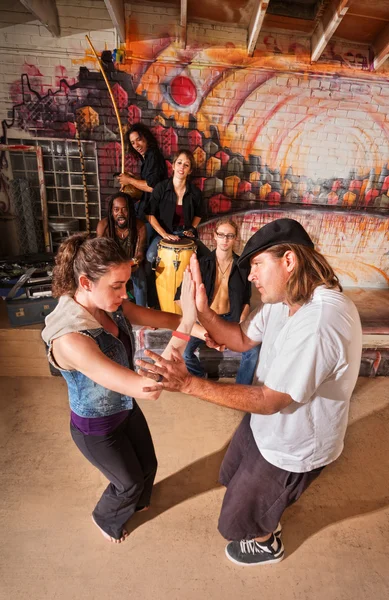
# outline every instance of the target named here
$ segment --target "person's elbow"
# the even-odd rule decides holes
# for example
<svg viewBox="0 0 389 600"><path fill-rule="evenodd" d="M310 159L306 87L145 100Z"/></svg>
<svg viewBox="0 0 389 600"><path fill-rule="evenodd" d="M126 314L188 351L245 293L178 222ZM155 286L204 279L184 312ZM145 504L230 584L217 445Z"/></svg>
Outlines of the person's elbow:
<svg viewBox="0 0 389 600"><path fill-rule="evenodd" d="M260 388L262 392L263 396L263 401L261 404L261 408L260 413L266 415L272 415L277 413L281 411L291 404L293 401L292 397L289 394L275 391L265 385Z"/></svg>
<svg viewBox="0 0 389 600"><path fill-rule="evenodd" d="M264 414L262 415L270 416L280 412L280 409L278 407L267 405L268 406L265 405L261 411L258 411L259 414Z"/></svg>
<svg viewBox="0 0 389 600"><path fill-rule="evenodd" d="M266 402L261 402L263 403L258 403L258 405L254 405L254 406L250 412L254 414L258 414L266 416L270 416L280 412L281 408L275 405L270 404Z"/></svg>

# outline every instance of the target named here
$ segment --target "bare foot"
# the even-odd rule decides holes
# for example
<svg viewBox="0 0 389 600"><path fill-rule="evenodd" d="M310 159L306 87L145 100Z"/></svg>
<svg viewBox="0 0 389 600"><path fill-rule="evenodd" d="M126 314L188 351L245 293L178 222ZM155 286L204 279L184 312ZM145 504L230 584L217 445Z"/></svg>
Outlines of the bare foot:
<svg viewBox="0 0 389 600"><path fill-rule="evenodd" d="M137 510L136 512L139 512L137 513L143 512L149 510L149 506L146 506L142 508Z"/></svg>
<svg viewBox="0 0 389 600"><path fill-rule="evenodd" d="M125 529L123 529L122 534L123 534L121 538L117 539L111 536L104 531L96 522L92 514L92 520L96 526L107 540L114 543L119 543L123 542L127 538L129 534L128 533Z"/></svg>

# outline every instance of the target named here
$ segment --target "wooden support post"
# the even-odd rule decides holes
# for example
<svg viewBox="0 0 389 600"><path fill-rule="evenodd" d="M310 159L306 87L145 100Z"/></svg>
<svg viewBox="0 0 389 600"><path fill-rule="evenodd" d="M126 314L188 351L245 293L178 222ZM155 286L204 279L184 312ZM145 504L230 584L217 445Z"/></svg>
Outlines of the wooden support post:
<svg viewBox="0 0 389 600"><path fill-rule="evenodd" d="M333 35L349 8L352 0L331 0L324 13L321 19L318 23L311 39L311 61L314 62L319 59L327 44Z"/></svg>
<svg viewBox="0 0 389 600"><path fill-rule="evenodd" d="M385 61L389 56L389 24L386 27L377 38L373 44L374 52L374 59L373 64L374 70L377 70Z"/></svg>
<svg viewBox="0 0 389 600"><path fill-rule="evenodd" d="M60 37L60 28L56 2L52 0L21 0L22 5L29 10L50 32L55 37Z"/></svg>
<svg viewBox="0 0 389 600"><path fill-rule="evenodd" d="M185 49L186 48L187 38L187 0L181 0L180 19L180 43L181 47Z"/></svg>
<svg viewBox="0 0 389 600"><path fill-rule="evenodd" d="M117 31L121 42L125 43L126 39L125 22L125 15L124 4L123 0L104 0L107 9L113 24Z"/></svg>
<svg viewBox="0 0 389 600"><path fill-rule="evenodd" d="M270 0L257 0L252 15L249 26L248 35L247 51L249 56L253 56L258 38L269 3Z"/></svg>

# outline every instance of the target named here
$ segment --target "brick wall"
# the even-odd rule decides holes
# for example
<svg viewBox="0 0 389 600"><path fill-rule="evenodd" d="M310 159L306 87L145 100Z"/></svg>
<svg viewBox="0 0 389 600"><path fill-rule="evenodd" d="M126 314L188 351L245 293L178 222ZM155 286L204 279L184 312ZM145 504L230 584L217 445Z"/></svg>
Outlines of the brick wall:
<svg viewBox="0 0 389 600"><path fill-rule="evenodd" d="M13 105L21 101L20 77L23 72L30 76L35 89L44 95L49 89L54 90L58 88L60 78L65 77L72 83L76 81L79 69L77 61L94 66L94 61L87 61L86 52L89 47L84 34L89 35L98 51L102 51L106 45L111 49L116 47L116 34L103 0L56 0L61 31L61 38L54 38L46 28L37 21L33 17L19 2L9 3L9 7L1 12L0 45L0 120L5 119Z"/></svg>
<svg viewBox="0 0 389 600"><path fill-rule="evenodd" d="M248 58L245 46L248 33L244 29L189 23L187 49L182 49L178 42L178 8L144 4L126 4L127 36L125 48L115 54L116 62L106 53L105 63L119 106L124 129L139 120L153 128L169 166L176 147L189 148L194 152L196 163L195 182L203 190L209 216L227 212L285 208L295 211L302 209L339 211L343 217L331 220L331 227L343 231L345 217L354 211L378 213L380 228L389 210L389 68L387 63L375 74L370 69L370 59L367 47L333 39L317 64L309 64L310 42L306 37L262 32L254 56ZM120 169L120 147L115 117L107 91L94 61L88 55L84 33L89 32L98 50L116 48L116 38L103 1L57 0L62 34L59 40L52 39L44 28L33 21L12 25L16 18L12 10L7 13L10 25L0 30L1 61L0 74L0 94L3 118L13 121L13 134L37 137L73 137L74 119L78 119L83 138L97 141L102 205L113 188L112 173ZM381 267L387 274L387 260L384 256L388 237L386 225L378 252ZM134 171L139 167L127 156L127 169ZM372 235L362 218L362 237Z"/></svg>
<svg viewBox="0 0 389 600"><path fill-rule="evenodd" d="M3 132L7 138L26 138L44 136L44 132L38 133L37 129L25 124L13 109L20 104L27 105L33 101L38 109L34 115L40 115L39 98L47 98L49 93L58 91L61 80L65 80L69 86L74 85L78 80L80 65L96 69L96 63L92 56L84 34L90 35L97 51L101 52L106 47L113 49L117 44L117 36L103 0L56 0L62 37L55 38L18 2L10 3L6 10L1 10L0 47L0 119L3 123ZM4 155L1 166L0 199L0 212L10 212L10 194L8 188L13 176L10 170L8 158ZM46 132L48 137L74 137L74 127L64 127L62 116L57 123L52 122L51 130ZM60 94L63 102L67 94ZM52 120L49 112L46 119ZM29 122L33 126L33 118Z"/></svg>

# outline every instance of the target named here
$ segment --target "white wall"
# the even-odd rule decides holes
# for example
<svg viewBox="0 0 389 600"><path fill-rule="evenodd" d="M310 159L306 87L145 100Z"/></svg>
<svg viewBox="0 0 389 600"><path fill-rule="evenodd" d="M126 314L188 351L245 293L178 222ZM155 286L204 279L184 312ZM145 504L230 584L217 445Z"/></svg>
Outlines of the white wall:
<svg viewBox="0 0 389 600"><path fill-rule="evenodd" d="M103 0L56 0L62 37L56 38L27 11L19 1L9 2L9 8L0 12L0 121L8 117L8 113L15 101L15 96L18 92L17 86L22 72L27 72L45 91L57 88L58 79L61 75L70 78L76 77L81 63L91 67L94 63L87 60L88 44L84 36L87 32L98 51L115 48L117 44L116 33Z"/></svg>

